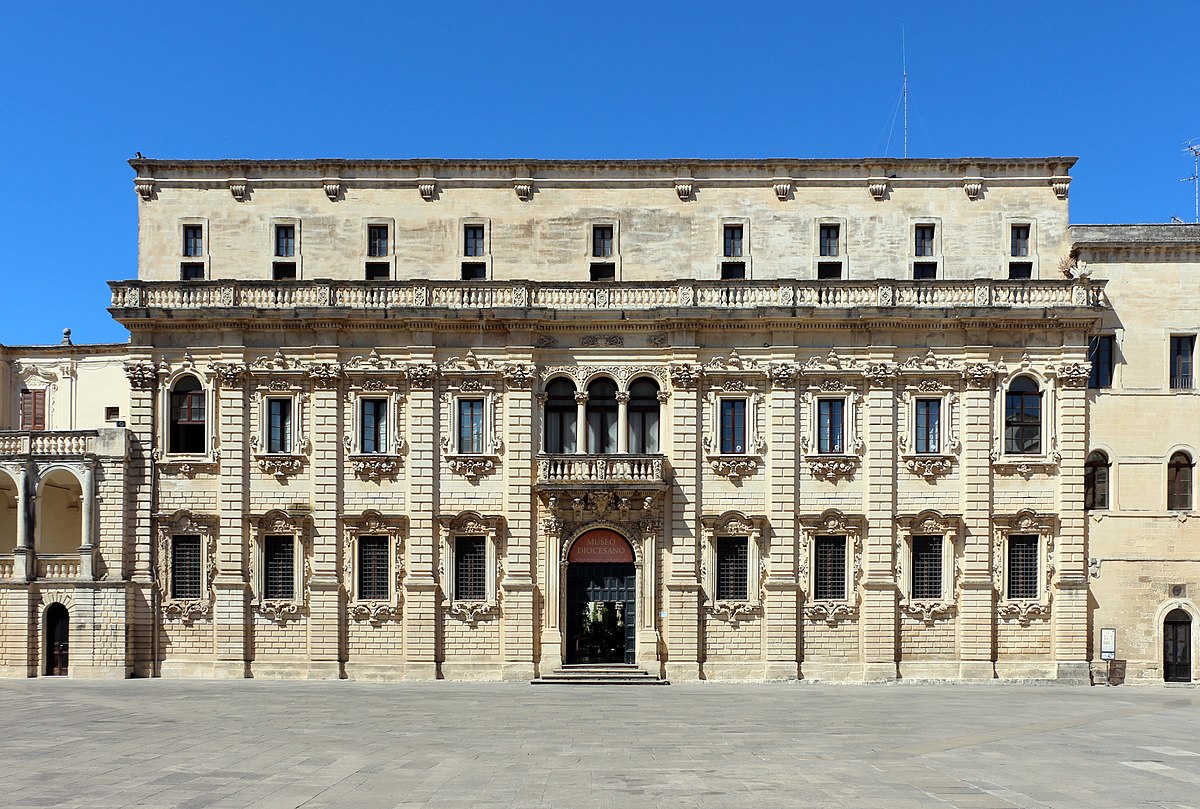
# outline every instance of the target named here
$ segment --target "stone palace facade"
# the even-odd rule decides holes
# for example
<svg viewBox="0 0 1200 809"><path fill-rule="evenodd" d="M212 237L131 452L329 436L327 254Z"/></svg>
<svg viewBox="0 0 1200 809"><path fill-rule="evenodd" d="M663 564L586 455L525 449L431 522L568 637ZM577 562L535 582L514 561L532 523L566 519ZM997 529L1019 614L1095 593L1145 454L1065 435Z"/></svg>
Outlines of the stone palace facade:
<svg viewBox="0 0 1200 809"><path fill-rule="evenodd" d="M531 679L569 664L631 665L670 679L1044 679L1087 683L1104 628L1116 628L1116 651L1133 679L1192 679L1200 576L1191 476L1200 443L1192 365L1200 319L1185 290L1200 258L1200 227L1069 225L1070 158L1041 159L700 161L133 161L140 227L138 279L112 282L111 314L131 332L128 345L0 347L0 614L0 672L7 675Z"/></svg>

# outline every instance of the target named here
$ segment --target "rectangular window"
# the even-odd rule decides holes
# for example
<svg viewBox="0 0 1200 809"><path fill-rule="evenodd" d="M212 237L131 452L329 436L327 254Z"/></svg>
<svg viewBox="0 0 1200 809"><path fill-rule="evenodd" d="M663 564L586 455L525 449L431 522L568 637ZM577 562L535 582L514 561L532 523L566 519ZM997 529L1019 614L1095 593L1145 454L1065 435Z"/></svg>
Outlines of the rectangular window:
<svg viewBox="0 0 1200 809"><path fill-rule="evenodd" d="M937 276L937 262L915 262L913 265L913 276L914 280L934 280Z"/></svg>
<svg viewBox="0 0 1200 809"><path fill-rule="evenodd" d="M107 406L104 408L105 418L106 421L114 421L120 418L119 412L120 414L119 406Z"/></svg>
<svg viewBox="0 0 1200 809"><path fill-rule="evenodd" d="M386 257L389 253L389 229L387 225L370 225L368 228L368 257Z"/></svg>
<svg viewBox="0 0 1200 809"><path fill-rule="evenodd" d="M1098 335L1089 338L1088 356L1091 366L1088 387L1092 389L1104 389L1111 388L1114 368L1114 335Z"/></svg>
<svg viewBox="0 0 1200 809"><path fill-rule="evenodd" d="M942 560L943 540L942 536L914 536L912 539L910 597L917 600L930 599L940 599L942 595Z"/></svg>
<svg viewBox="0 0 1200 809"><path fill-rule="evenodd" d="M836 454L844 452L844 413L845 399L818 399L818 452L825 454Z"/></svg>
<svg viewBox="0 0 1200 809"><path fill-rule="evenodd" d="M745 279L746 275L746 264L743 262L723 262L721 265L721 280L736 280Z"/></svg>
<svg viewBox="0 0 1200 809"><path fill-rule="evenodd" d="M823 257L836 257L840 256L840 225L836 224L825 224L820 226L819 233L819 255Z"/></svg>
<svg viewBox="0 0 1200 809"><path fill-rule="evenodd" d="M934 255L934 247L935 225L916 225L914 233L914 246L915 250L914 255L918 257L930 257Z"/></svg>
<svg viewBox="0 0 1200 809"><path fill-rule="evenodd" d="M387 399L372 399L360 399L360 452L366 454L386 453L388 449L387 430Z"/></svg>
<svg viewBox="0 0 1200 809"><path fill-rule="evenodd" d="M484 399L457 399L457 452L461 454L482 454L484 450Z"/></svg>
<svg viewBox="0 0 1200 809"><path fill-rule="evenodd" d="M716 601L745 601L748 596L748 537L719 537L717 540Z"/></svg>
<svg viewBox="0 0 1200 809"><path fill-rule="evenodd" d="M285 536L265 536L263 549L264 563L263 598L268 600L291 599L295 597L295 538L286 534Z"/></svg>
<svg viewBox="0 0 1200 809"><path fill-rule="evenodd" d="M202 595L202 560L201 537L196 535L177 535L172 537L170 587L172 599L199 599Z"/></svg>
<svg viewBox="0 0 1200 809"><path fill-rule="evenodd" d="M180 280L185 281L197 281L204 280L205 274L205 266L203 262L181 262L180 267Z"/></svg>
<svg viewBox="0 0 1200 809"><path fill-rule="evenodd" d="M724 251L723 255L726 257L739 257L743 256L743 240L744 230L742 225L724 225Z"/></svg>
<svg viewBox="0 0 1200 809"><path fill-rule="evenodd" d="M842 276L842 266L841 262L819 262L817 269L817 274L818 280L829 280L840 279Z"/></svg>
<svg viewBox="0 0 1200 809"><path fill-rule="evenodd" d="M611 263L594 263L590 265L590 280L593 282L615 282L615 264Z"/></svg>
<svg viewBox="0 0 1200 809"><path fill-rule="evenodd" d="M359 600L387 601L390 597L389 560L388 540L387 536L363 536L358 539L358 585L357 596Z"/></svg>
<svg viewBox="0 0 1200 809"><path fill-rule="evenodd" d="M203 227L200 225L188 225L183 227L183 256L188 257L202 257L204 253Z"/></svg>
<svg viewBox="0 0 1200 809"><path fill-rule="evenodd" d="M481 257L485 255L484 225L466 225L464 228L464 256L475 257Z"/></svg>
<svg viewBox="0 0 1200 809"><path fill-rule="evenodd" d="M1170 338L1170 388L1175 389L1191 389L1193 385L1193 373L1192 369L1195 335L1177 335Z"/></svg>
<svg viewBox="0 0 1200 809"><path fill-rule="evenodd" d="M614 228L610 225L595 225L592 230L592 257L607 258L613 256L613 234Z"/></svg>
<svg viewBox="0 0 1200 809"><path fill-rule="evenodd" d="M842 536L817 537L814 544L814 569L813 596L815 600L846 600L846 538Z"/></svg>
<svg viewBox="0 0 1200 809"><path fill-rule="evenodd" d="M455 539L454 590L454 600L467 601L484 601L487 597L486 574L487 561L486 554L486 539L482 537L474 537L460 536Z"/></svg>
<svg viewBox="0 0 1200 809"><path fill-rule="evenodd" d="M720 446L722 454L742 454L746 452L746 399L720 399Z"/></svg>
<svg viewBox="0 0 1200 809"><path fill-rule="evenodd" d="M1033 266L1031 262L1010 262L1009 267L1009 280L1030 280L1032 277L1032 270Z"/></svg>
<svg viewBox="0 0 1200 809"><path fill-rule="evenodd" d="M940 443L940 399L917 399L915 408L916 432L914 444L917 453L937 453L941 452Z"/></svg>
<svg viewBox="0 0 1200 809"><path fill-rule="evenodd" d="M390 280L390 265L385 262L367 262L365 265L365 280L370 281L385 281Z"/></svg>
<svg viewBox="0 0 1200 809"><path fill-rule="evenodd" d="M34 390L22 389L20 395L21 408L20 417L20 429L28 431L46 429L46 392L42 390Z"/></svg>
<svg viewBox="0 0 1200 809"><path fill-rule="evenodd" d="M280 257L294 257L295 253L295 225L275 225L275 256Z"/></svg>
<svg viewBox="0 0 1200 809"><path fill-rule="evenodd" d="M1030 600L1038 598L1038 557L1039 539L1035 534L1031 536L1010 536L1008 542L1007 574L1008 590L1006 598L1016 600Z"/></svg>
<svg viewBox="0 0 1200 809"><path fill-rule="evenodd" d="M1013 225L1011 229L1011 251L1010 255L1013 257L1028 257L1030 254L1029 250L1030 230L1030 225Z"/></svg>
<svg viewBox="0 0 1200 809"><path fill-rule="evenodd" d="M463 262L461 266L461 279L467 281L482 280L486 280L486 263L482 262Z"/></svg>
<svg viewBox="0 0 1200 809"><path fill-rule="evenodd" d="M277 281L296 280L297 276L296 262L273 262L272 267L272 278Z"/></svg>
<svg viewBox="0 0 1200 809"><path fill-rule="evenodd" d="M290 453L292 445L292 400L288 398L270 398L268 402L268 432L267 449L268 453Z"/></svg>

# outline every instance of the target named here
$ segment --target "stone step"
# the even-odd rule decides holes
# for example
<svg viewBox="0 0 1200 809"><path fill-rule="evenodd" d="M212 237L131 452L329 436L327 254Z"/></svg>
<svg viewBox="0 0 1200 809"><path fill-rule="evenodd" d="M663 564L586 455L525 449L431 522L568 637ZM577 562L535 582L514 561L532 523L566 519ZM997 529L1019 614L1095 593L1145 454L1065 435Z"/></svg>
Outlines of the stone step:
<svg viewBox="0 0 1200 809"><path fill-rule="evenodd" d="M633 665L614 664L610 665L570 665L545 673L539 678L531 681L532 684L585 685L668 685L669 682Z"/></svg>

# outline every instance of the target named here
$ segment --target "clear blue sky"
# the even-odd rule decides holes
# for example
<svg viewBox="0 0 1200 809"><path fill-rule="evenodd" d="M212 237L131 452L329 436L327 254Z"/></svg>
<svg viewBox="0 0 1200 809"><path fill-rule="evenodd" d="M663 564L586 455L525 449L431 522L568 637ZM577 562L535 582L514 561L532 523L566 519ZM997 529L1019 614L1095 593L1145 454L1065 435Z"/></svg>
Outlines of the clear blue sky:
<svg viewBox="0 0 1200 809"><path fill-rule="evenodd" d="M1070 193L1074 222L1146 222L1193 217L1191 162L1180 153L1183 140L1200 136L1200 56L1196 52L1197 8L1178 3L870 3L738 2L476 3L348 2L344 3L16 2L3 10L4 49L0 50L0 154L5 192L0 197L0 343L55 343L69 325L77 342L123 341L126 332L108 317L106 280L136 276L136 199L126 161L136 151L158 158L459 157L858 157L900 154L900 123L887 138L900 89L901 25L905 26L910 90L910 157L1079 155Z"/></svg>

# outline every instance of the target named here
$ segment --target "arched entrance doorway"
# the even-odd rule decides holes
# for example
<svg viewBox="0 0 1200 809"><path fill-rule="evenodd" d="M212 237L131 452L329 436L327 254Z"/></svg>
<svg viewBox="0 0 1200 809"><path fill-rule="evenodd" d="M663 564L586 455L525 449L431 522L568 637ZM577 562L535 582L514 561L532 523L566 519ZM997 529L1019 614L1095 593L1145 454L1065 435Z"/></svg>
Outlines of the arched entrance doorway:
<svg viewBox="0 0 1200 809"><path fill-rule="evenodd" d="M565 664L601 664L634 663L636 638L636 569L633 551L628 541L617 532L606 529L594 529L578 537L572 546L568 557L566 603L566 635Z"/></svg>
<svg viewBox="0 0 1200 809"><path fill-rule="evenodd" d="M47 608L45 616L46 648L46 663L45 674L51 676L64 676L68 675L69 627L69 615L67 610L62 604L54 603Z"/></svg>
<svg viewBox="0 0 1200 809"><path fill-rule="evenodd" d="M1180 608L1175 608L1165 617L1163 629L1163 663L1164 681L1169 682L1191 682L1191 617L1188 612Z"/></svg>

